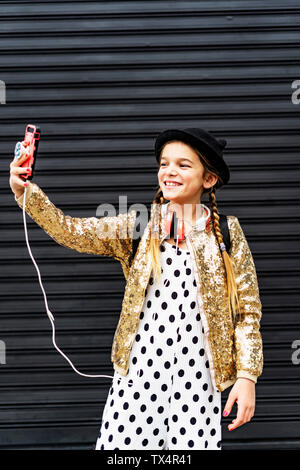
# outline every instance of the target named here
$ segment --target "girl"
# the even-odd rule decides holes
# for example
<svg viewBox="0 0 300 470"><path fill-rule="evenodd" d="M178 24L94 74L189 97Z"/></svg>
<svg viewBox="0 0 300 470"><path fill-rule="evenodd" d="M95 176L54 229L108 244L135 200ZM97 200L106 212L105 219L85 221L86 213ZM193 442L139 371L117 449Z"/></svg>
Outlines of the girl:
<svg viewBox="0 0 300 470"><path fill-rule="evenodd" d="M237 416L228 427L230 431L251 420L255 407L255 384L262 371L263 364L262 343L260 331L261 305L254 261L238 219L234 216L227 216L231 242L230 253L227 253L221 232L215 194L216 190L229 181L229 170L223 158L224 140L220 141L203 129L164 130L155 141L155 154L159 165L158 178L159 188L153 202L150 219L143 234L136 253L133 258L133 234L137 213L133 211L113 217L91 218L75 218L65 215L51 203L45 193L34 183L29 182L25 204L26 212L58 243L78 251L114 257L120 261L127 281L118 325L114 337L111 357L115 372L104 409L96 450L121 449L178 449L182 450L221 449L221 392L233 384L222 416L229 416L234 402L238 404ZM18 176L25 170L19 167L22 159L11 163L11 187L21 208L23 203L23 180ZM170 236L170 221L173 214L184 223L184 238L180 242L177 231ZM204 193L209 193L210 209L200 202Z"/></svg>

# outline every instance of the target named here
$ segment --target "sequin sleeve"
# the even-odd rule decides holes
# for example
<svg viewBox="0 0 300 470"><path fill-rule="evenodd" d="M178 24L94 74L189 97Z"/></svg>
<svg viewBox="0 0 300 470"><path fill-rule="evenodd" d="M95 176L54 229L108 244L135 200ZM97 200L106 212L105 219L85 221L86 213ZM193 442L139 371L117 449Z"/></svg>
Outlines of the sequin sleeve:
<svg viewBox="0 0 300 470"><path fill-rule="evenodd" d="M237 378L242 377L251 379L256 383L257 377L261 375L263 367L263 352L262 339L260 331L260 321L262 313L262 306L260 298L257 276L254 261L249 246L237 217L230 216L230 233L232 246L230 254L234 262L234 267L236 274L236 279L241 315L237 315L237 319L235 325L234 336L236 355L236 362Z"/></svg>
<svg viewBox="0 0 300 470"><path fill-rule="evenodd" d="M116 216L80 218L66 215L50 201L48 197L36 183L29 182L26 194L25 209L28 215L51 237L59 244L82 253L87 253L112 257L124 263L130 259L132 248L132 233L136 215L135 211L120 214ZM23 208L23 195L15 199L21 209Z"/></svg>

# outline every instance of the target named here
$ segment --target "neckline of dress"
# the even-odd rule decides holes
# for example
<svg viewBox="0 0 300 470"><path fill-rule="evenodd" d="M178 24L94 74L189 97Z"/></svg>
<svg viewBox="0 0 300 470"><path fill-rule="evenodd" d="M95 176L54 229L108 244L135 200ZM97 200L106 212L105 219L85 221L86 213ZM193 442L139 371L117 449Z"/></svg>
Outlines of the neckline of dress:
<svg viewBox="0 0 300 470"><path fill-rule="evenodd" d="M164 241L164 246L166 245L170 245L170 248L173 248L175 251L176 253L176 245L171 244L166 241ZM190 253L189 249L184 249L178 246L178 250L187 253L185 254L190 254Z"/></svg>

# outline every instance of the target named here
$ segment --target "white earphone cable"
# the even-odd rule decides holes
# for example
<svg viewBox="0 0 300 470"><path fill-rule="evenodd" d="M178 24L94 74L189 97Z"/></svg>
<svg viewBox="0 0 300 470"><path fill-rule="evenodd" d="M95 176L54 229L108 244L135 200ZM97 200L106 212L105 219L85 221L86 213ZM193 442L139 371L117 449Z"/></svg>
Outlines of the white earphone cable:
<svg viewBox="0 0 300 470"><path fill-rule="evenodd" d="M26 217L25 207L26 193L27 187L25 187L24 195L23 200L23 218L25 234L26 241L28 250L30 255L38 274L39 281L44 297L46 307L46 311L51 323L52 327L52 341L54 346L57 350L69 363L76 373L82 376L89 377L103 377L114 378L113 376L105 375L91 375L82 373L75 368L71 361L59 348L56 344L55 338L55 334L54 317L49 308L48 309L48 305L46 296L41 280L40 272L38 267L31 252L30 246L29 246L27 230Z"/></svg>

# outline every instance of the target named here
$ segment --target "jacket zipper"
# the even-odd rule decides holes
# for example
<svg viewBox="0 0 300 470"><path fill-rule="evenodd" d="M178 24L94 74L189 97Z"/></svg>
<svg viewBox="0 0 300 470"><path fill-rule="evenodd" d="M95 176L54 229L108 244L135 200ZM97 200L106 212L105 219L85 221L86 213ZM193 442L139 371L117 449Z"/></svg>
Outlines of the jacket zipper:
<svg viewBox="0 0 300 470"><path fill-rule="evenodd" d="M152 269L148 270L150 271L148 277L146 287L143 292L143 301L141 305L141 307L138 314L140 317L140 314L142 310L144 304L145 298L145 290L146 290L149 283L149 281L152 271ZM134 344L135 340L138 331L138 327L136 330L136 333L131 345L129 355L130 356L133 344ZM126 370L126 375L128 371L128 367ZM162 243L164 239L163 239L160 244ZM166 234L166 236L165 239L167 236Z"/></svg>
<svg viewBox="0 0 300 470"><path fill-rule="evenodd" d="M163 241L167 238L168 234L167 234L161 239L159 247L162 245ZM148 287L150 277L152 272L152 270L151 268L148 276L147 285ZM143 302L139 311L139 316L142 310L142 308L144 304L144 302ZM147 287L144 290L144 301L145 299L145 291ZM134 339L131 346L131 348L134 342L136 340ZM137 335L137 332L136 333Z"/></svg>
<svg viewBox="0 0 300 470"><path fill-rule="evenodd" d="M207 330L206 332L204 328L204 341L206 348L205 348L207 352L211 363L210 372L211 377L214 388L217 389L216 385L215 374L214 366L213 362L213 358L211 353L211 349L209 343L208 334L209 330L206 317L205 318L205 323L207 326ZM199 287L201 284L201 278L199 274L195 260L195 253L193 245L189 237L189 235L186 235L185 240L190 252L191 253L192 253L191 259L193 266L194 272L198 277ZM200 316L203 324L203 320L201 314L201 308L199 308L200 312ZM201 288L199 294L201 297ZM203 312L204 310L204 306L202 302L203 308ZM205 313L204 311L204 315L205 317Z"/></svg>

